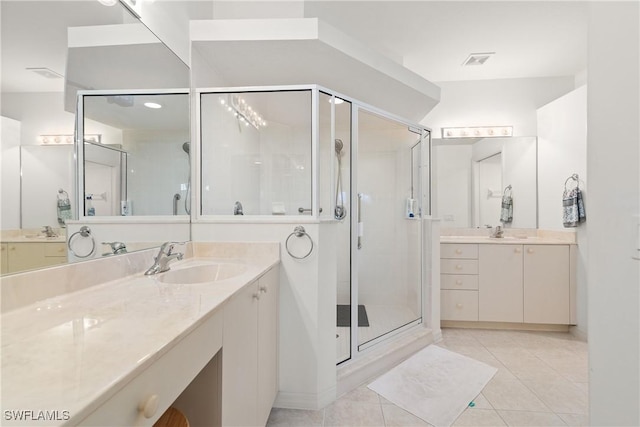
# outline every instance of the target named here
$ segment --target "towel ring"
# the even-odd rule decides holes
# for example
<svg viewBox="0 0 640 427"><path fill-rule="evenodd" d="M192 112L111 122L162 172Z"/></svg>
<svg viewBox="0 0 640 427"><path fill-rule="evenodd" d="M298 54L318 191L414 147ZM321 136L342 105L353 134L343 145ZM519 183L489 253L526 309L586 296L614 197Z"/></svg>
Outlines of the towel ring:
<svg viewBox="0 0 640 427"><path fill-rule="evenodd" d="M579 188L579 175L575 173L574 173L565 180L565 184L564 185L565 191L567 191L567 184L568 184L570 180L574 180L576 183L576 188Z"/></svg>
<svg viewBox="0 0 640 427"><path fill-rule="evenodd" d="M90 256L94 253L96 247L96 243L94 238L89 227L87 226L82 226L79 231L74 232L68 239L68 248L71 253L78 258L86 258ZM72 240L77 234L81 237L90 237L92 244L91 251L84 255L80 255L75 252L72 247Z"/></svg>
<svg viewBox="0 0 640 427"><path fill-rule="evenodd" d="M297 259L304 259L308 257L312 253L314 246L313 241L311 237L306 231L303 226L296 226L291 234L287 238L285 242L285 247L288 253L292 258ZM300 237L307 236L311 244L310 250L303 256L299 257L293 254L292 253L289 248L289 241L292 236Z"/></svg>

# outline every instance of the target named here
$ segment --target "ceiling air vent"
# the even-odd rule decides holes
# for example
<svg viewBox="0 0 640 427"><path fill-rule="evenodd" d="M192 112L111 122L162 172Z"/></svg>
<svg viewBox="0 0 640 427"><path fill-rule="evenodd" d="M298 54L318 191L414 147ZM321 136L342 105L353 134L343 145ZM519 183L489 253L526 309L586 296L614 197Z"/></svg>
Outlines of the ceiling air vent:
<svg viewBox="0 0 640 427"><path fill-rule="evenodd" d="M495 52L488 52L486 53L473 53L469 55L462 65L465 66L469 66L484 65L487 60L492 56L495 55Z"/></svg>

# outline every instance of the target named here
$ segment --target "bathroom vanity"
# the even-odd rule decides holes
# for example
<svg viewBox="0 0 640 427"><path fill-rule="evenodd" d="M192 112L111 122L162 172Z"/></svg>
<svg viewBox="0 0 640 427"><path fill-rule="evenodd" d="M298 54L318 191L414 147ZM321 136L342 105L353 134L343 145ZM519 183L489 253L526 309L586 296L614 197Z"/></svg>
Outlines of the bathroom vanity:
<svg viewBox="0 0 640 427"><path fill-rule="evenodd" d="M534 236L495 238L480 236L442 236L441 242L441 317L443 326L473 326L533 329L565 329L576 322L575 304L576 282L575 277L576 245L567 239Z"/></svg>
<svg viewBox="0 0 640 427"><path fill-rule="evenodd" d="M253 244L190 244L183 261L172 263L170 272L149 276L141 274L154 254L148 253L143 263L139 253L87 262L95 268L120 263L134 265L137 273L8 310L3 306L2 357L3 385L2 395L3 425L106 425L150 426L172 405L184 412L192 425L265 425L277 392L279 245L270 243ZM3 293L9 293L16 283L4 282ZM83 268L70 264L59 269ZM50 277L65 277L52 270Z"/></svg>
<svg viewBox="0 0 640 427"><path fill-rule="evenodd" d="M33 269L62 264L67 263L67 256L66 241L64 236L48 238L39 236L35 237L27 237L23 235L4 237L0 243L0 260L1 274L13 273Z"/></svg>

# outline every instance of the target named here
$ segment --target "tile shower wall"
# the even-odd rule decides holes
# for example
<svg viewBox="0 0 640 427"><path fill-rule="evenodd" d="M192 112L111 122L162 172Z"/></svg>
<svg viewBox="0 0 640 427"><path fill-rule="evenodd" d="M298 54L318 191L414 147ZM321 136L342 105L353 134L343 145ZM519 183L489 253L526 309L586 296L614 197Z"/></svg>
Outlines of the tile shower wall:
<svg viewBox="0 0 640 427"><path fill-rule="evenodd" d="M359 263L359 286L360 304L390 305L401 305L408 306L418 315L421 300L415 294L416 284L420 282L420 267L407 265L405 260L419 257L411 256L420 252L420 221L405 219L406 199L410 196L411 180L410 170L411 154L410 147L394 148L390 150L388 141L405 141L407 131L360 131L360 144L358 158L358 191L364 194L361 217L364 223L363 244L368 246L369 250L362 253ZM375 193L370 192L370 188L376 188ZM375 208L372 209L374 201L371 197L375 197Z"/></svg>

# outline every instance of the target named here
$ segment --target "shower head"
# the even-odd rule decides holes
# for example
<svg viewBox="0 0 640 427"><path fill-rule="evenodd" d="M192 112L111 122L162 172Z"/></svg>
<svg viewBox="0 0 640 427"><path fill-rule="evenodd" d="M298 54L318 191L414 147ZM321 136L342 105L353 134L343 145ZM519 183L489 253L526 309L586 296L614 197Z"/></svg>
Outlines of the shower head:
<svg viewBox="0 0 640 427"><path fill-rule="evenodd" d="M342 140L340 139L335 139L335 148L336 154L340 155L343 148L344 145Z"/></svg>
<svg viewBox="0 0 640 427"><path fill-rule="evenodd" d="M182 148L185 153L190 154L190 142L185 142L182 144Z"/></svg>

